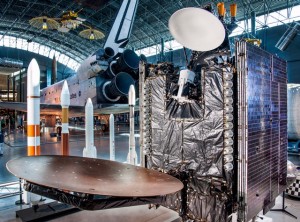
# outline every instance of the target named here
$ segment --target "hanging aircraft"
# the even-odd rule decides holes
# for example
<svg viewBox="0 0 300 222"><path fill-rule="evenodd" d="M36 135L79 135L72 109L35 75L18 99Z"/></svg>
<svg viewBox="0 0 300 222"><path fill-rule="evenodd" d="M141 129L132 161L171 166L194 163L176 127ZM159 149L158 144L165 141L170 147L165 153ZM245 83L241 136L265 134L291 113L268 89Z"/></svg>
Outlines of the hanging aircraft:
<svg viewBox="0 0 300 222"><path fill-rule="evenodd" d="M95 114L100 114L123 113L129 111L127 98L130 85L134 85L138 78L138 70L140 58L135 52L129 49L124 49L129 40L138 4L138 0L124 0L122 4L109 34L103 48L100 49L83 61L77 71L76 75L70 77L66 79L69 87L71 100L69 110L70 117L83 116L87 99L91 97L93 104ZM63 84L63 80L41 90L41 102L40 107L41 115L61 115L60 96ZM27 108L26 103L18 102L0 102L0 108L16 110L26 112Z"/></svg>

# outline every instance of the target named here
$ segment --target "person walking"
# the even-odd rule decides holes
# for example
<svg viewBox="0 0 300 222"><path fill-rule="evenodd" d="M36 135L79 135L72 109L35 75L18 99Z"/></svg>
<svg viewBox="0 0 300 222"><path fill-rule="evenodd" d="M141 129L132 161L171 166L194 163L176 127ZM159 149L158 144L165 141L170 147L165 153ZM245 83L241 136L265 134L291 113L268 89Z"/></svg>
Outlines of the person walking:
<svg viewBox="0 0 300 222"><path fill-rule="evenodd" d="M1 124L0 126L0 155L1 157L4 153L4 147L3 149L4 145L4 136L1 128Z"/></svg>

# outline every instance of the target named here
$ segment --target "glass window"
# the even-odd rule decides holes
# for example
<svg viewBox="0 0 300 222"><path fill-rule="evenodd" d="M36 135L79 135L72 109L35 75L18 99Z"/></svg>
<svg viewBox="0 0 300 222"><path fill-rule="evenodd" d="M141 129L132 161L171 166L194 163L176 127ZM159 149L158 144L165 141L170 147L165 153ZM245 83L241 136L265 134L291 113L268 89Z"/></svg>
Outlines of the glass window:
<svg viewBox="0 0 300 222"><path fill-rule="evenodd" d="M16 41L16 48L20 49L21 48L23 43L23 39L17 38Z"/></svg>
<svg viewBox="0 0 300 222"><path fill-rule="evenodd" d="M40 45L39 48L38 54L43 55L44 55L45 47L46 46Z"/></svg>
<svg viewBox="0 0 300 222"><path fill-rule="evenodd" d="M4 46L6 47L10 47L10 41L9 43L10 39L9 36L4 36Z"/></svg>
<svg viewBox="0 0 300 222"><path fill-rule="evenodd" d="M60 52L59 52L55 50L55 53L54 53L57 61L59 61Z"/></svg>
<svg viewBox="0 0 300 222"><path fill-rule="evenodd" d="M62 54L62 56L61 54L58 60L58 62L63 63L63 61L65 57L66 56Z"/></svg>
<svg viewBox="0 0 300 222"><path fill-rule="evenodd" d="M33 43L34 42L29 42L28 45L28 49L27 50L31 52L33 52L33 46L34 48Z"/></svg>
<svg viewBox="0 0 300 222"><path fill-rule="evenodd" d="M299 21L300 19L300 5L293 7L291 10L290 18L294 18L295 21Z"/></svg>
<svg viewBox="0 0 300 222"><path fill-rule="evenodd" d="M28 48L28 44L27 40L22 39L22 44L20 48L20 49L27 50Z"/></svg>
<svg viewBox="0 0 300 222"><path fill-rule="evenodd" d="M51 49L49 53L49 56L47 56L51 59L53 59L55 52L55 50Z"/></svg>
<svg viewBox="0 0 300 222"><path fill-rule="evenodd" d="M4 36L2 35L0 35L0 46L3 46L4 42Z"/></svg>
<svg viewBox="0 0 300 222"><path fill-rule="evenodd" d="M39 48L40 44L35 42L33 42L32 52L33 52L38 54L39 50Z"/></svg>
<svg viewBox="0 0 300 222"><path fill-rule="evenodd" d="M78 68L80 64L74 60L72 59L70 59L68 64L70 68L71 68L76 71L77 71Z"/></svg>
<svg viewBox="0 0 300 222"><path fill-rule="evenodd" d="M21 49L23 50L27 50L41 55L49 57L51 60L55 54L55 56L58 62L68 66L70 68L75 70L79 67L79 63L68 56L50 48L50 47L42 45L38 44L40 43L32 42L28 43L26 39L18 38L11 36L6 36L0 35L0 46L2 46Z"/></svg>
<svg viewBox="0 0 300 222"><path fill-rule="evenodd" d="M67 57L66 60L65 65L69 67L69 65L70 57Z"/></svg>
<svg viewBox="0 0 300 222"><path fill-rule="evenodd" d="M9 36L9 47L14 48L16 48L16 37L13 37Z"/></svg>
<svg viewBox="0 0 300 222"><path fill-rule="evenodd" d="M69 58L68 56L61 54L59 60L59 62L65 65L67 65Z"/></svg>
<svg viewBox="0 0 300 222"><path fill-rule="evenodd" d="M44 46L44 56L49 57L50 49L48 46Z"/></svg>

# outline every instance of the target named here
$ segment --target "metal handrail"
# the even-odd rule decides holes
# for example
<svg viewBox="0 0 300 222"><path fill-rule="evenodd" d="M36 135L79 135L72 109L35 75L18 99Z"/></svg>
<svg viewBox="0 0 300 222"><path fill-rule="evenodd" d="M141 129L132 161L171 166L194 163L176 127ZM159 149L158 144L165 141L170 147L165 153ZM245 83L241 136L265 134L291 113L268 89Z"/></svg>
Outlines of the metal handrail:
<svg viewBox="0 0 300 222"><path fill-rule="evenodd" d="M3 187L5 187L19 184L21 182L17 181L13 181L15 182L12 182L0 184L0 188Z"/></svg>
<svg viewBox="0 0 300 222"><path fill-rule="evenodd" d="M0 190L6 189L8 192L9 193L0 194L0 199L2 199L18 195L20 196L20 200L16 202L17 205L17 202L23 203L22 198L23 191L22 190L21 179L19 179L19 181L10 182L8 183L0 184ZM18 191L14 192L11 192L9 187L15 185L19 185Z"/></svg>

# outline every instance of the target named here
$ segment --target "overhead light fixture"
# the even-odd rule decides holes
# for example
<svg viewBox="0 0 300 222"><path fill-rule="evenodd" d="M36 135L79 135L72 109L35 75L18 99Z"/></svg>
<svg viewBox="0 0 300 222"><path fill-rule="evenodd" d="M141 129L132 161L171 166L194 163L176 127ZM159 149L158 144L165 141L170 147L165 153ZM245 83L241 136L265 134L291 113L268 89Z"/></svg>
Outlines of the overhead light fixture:
<svg viewBox="0 0 300 222"><path fill-rule="evenodd" d="M79 33L80 36L87 39L91 40L95 40L102 39L104 36L105 35L101 32L97 30L90 27L89 28L84 30Z"/></svg>
<svg viewBox="0 0 300 222"><path fill-rule="evenodd" d="M47 20L45 19L43 19L43 23L42 28L43 30L47 30L48 29Z"/></svg>
<svg viewBox="0 0 300 222"><path fill-rule="evenodd" d="M297 34L300 29L300 25L297 23L295 23L291 25L279 40L275 46L277 48L282 51L285 51Z"/></svg>
<svg viewBox="0 0 300 222"><path fill-rule="evenodd" d="M41 16L43 17L36 17L32 19L29 21L30 25L34 27L39 29L46 30L58 29L59 25L59 23L53 19L49 18L45 16Z"/></svg>
<svg viewBox="0 0 300 222"><path fill-rule="evenodd" d="M90 40L94 40L95 38L95 36L93 30L92 30L90 35L89 38Z"/></svg>

